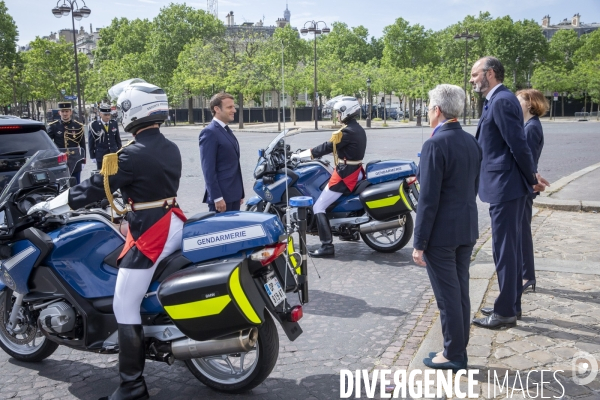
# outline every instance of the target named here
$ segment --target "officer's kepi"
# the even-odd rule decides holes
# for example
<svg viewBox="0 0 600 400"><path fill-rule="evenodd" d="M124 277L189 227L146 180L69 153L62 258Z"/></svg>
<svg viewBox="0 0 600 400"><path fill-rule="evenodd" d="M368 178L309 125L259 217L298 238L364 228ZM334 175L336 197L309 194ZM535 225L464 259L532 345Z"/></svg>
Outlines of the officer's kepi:
<svg viewBox="0 0 600 400"><path fill-rule="evenodd" d="M105 104L101 104L99 107L99 112L103 114L110 114L112 110L111 110L110 106Z"/></svg>
<svg viewBox="0 0 600 400"><path fill-rule="evenodd" d="M59 102L58 105L58 109L61 110L72 110L72 106L70 102Z"/></svg>

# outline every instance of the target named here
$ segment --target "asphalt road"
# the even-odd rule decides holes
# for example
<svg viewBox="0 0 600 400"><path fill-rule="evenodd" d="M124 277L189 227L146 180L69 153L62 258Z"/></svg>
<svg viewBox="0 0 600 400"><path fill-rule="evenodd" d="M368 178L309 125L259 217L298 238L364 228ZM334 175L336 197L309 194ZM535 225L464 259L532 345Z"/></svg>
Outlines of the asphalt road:
<svg viewBox="0 0 600 400"><path fill-rule="evenodd" d="M600 124L593 122L543 122L545 143L539 165L539 172L551 182L600 161ZM184 169L178 197L184 211L190 214L207 210L207 206L201 203L204 192L204 181L200 166L198 143L198 137L201 127L189 127L163 128L162 131L179 146L182 154ZM392 159L406 159L418 162L418 157L423 141L429 137L431 129L427 127L413 128L379 129L367 130L368 142L365 161ZM258 156L257 151L262 148L266 148L276 133L237 132L233 129L241 147L241 164L247 198L253 196L252 187L254 182L253 173ZM292 150L300 148L309 148L328 140L331 134L330 130L318 132L304 132L288 139ZM486 230L489 225L489 217L487 204L478 201L480 231ZM475 126L467 126L466 130L474 135L476 130Z"/></svg>

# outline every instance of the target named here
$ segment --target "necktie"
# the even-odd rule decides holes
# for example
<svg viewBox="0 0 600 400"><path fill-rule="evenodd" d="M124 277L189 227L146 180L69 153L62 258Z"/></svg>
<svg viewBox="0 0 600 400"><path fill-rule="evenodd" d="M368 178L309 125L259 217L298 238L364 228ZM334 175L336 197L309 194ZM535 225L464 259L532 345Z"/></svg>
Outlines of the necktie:
<svg viewBox="0 0 600 400"><path fill-rule="evenodd" d="M236 145L236 149L239 153L239 144L232 131L227 124L226 126L225 124L225 130L231 135L235 142Z"/></svg>
<svg viewBox="0 0 600 400"><path fill-rule="evenodd" d="M228 133L233 135L233 133L229 126L227 125L225 125L225 128Z"/></svg>
<svg viewBox="0 0 600 400"><path fill-rule="evenodd" d="M486 98L484 102L484 110L487 110L488 108L488 104L489 100Z"/></svg>

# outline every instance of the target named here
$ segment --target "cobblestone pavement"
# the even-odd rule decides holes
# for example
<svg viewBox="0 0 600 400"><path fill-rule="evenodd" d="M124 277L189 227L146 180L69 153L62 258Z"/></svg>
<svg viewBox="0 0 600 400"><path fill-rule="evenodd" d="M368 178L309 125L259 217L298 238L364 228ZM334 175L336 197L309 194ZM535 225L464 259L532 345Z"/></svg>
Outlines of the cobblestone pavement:
<svg viewBox="0 0 600 400"><path fill-rule="evenodd" d="M472 327L469 348L469 368L479 368L482 372L481 398L505 398L507 394L495 397L493 385L487 390L487 371L495 371L503 379L505 372L509 372L509 383L513 384L518 370L523 380L523 388L529 383L529 390L525 398L559 397L564 394L564 399L600 399L600 374L588 385L578 385L573 382L573 364L577 353L586 352L600 362L600 262L600 228L600 215L588 213L573 213L547 210L537 213L533 223L536 263L537 292L529 290L523 296L523 318L515 328L501 331L493 331ZM530 376L530 382L526 381L527 372L533 370L546 370L557 371L558 384L549 372L543 377L549 384L544 385L544 393L535 391L542 377L540 372L533 372ZM491 307L498 293L498 282L494 276L484 299L483 306ZM523 398L517 390L515 398Z"/></svg>

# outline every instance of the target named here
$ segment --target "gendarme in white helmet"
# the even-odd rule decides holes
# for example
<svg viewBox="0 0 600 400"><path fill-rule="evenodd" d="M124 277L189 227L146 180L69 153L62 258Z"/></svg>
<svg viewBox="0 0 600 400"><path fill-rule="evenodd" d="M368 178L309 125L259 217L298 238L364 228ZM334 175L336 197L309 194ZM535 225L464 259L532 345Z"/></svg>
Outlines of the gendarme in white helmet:
<svg viewBox="0 0 600 400"><path fill-rule="evenodd" d="M355 117L359 114L360 110L360 106L356 98L348 96L343 96L334 104L333 109L337 111L341 117L341 121L345 123L350 119Z"/></svg>
<svg viewBox="0 0 600 400"><path fill-rule="evenodd" d="M163 89L155 85L148 83L141 79L135 78L118 84L109 89L109 93L113 98L117 96L117 104L118 116L125 131L134 134L140 129L156 123L161 124L167 119L168 113L168 103L167 96Z"/></svg>

